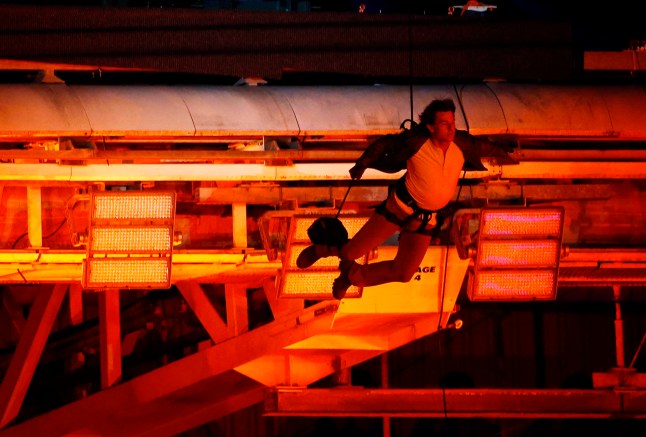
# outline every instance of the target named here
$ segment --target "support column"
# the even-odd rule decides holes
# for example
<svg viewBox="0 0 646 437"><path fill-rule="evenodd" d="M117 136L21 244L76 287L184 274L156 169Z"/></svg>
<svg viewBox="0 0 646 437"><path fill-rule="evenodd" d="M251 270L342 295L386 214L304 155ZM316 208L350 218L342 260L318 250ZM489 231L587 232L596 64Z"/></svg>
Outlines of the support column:
<svg viewBox="0 0 646 437"><path fill-rule="evenodd" d="M28 237L30 246L39 248L42 247L42 212L41 191L40 187L27 186L28 226Z"/></svg>
<svg viewBox="0 0 646 437"><path fill-rule="evenodd" d="M236 248L247 248L247 231L246 218L247 220L246 203L234 203L232 206L233 234L233 246Z"/></svg>
<svg viewBox="0 0 646 437"><path fill-rule="evenodd" d="M69 308L69 312L70 324L75 326L83 322L84 318L83 313L83 303L82 301L83 297L81 284L79 282L70 284L69 289L68 302Z"/></svg>
<svg viewBox="0 0 646 437"><path fill-rule="evenodd" d="M119 289L110 289L100 292L99 298L100 340L101 385L103 389L108 388L121 381L122 373L121 348L120 327L120 314L119 293Z"/></svg>
<svg viewBox="0 0 646 437"><path fill-rule="evenodd" d="M246 289L245 285L235 284L225 284L226 311L227 315L227 329L230 337L239 335L248 331L249 330L248 311L248 303Z"/></svg>
<svg viewBox="0 0 646 437"><path fill-rule="evenodd" d="M333 380L335 385L340 386L352 386L351 373L351 367L347 365L346 361L341 356L337 356L335 360L334 366L336 370L333 376Z"/></svg>

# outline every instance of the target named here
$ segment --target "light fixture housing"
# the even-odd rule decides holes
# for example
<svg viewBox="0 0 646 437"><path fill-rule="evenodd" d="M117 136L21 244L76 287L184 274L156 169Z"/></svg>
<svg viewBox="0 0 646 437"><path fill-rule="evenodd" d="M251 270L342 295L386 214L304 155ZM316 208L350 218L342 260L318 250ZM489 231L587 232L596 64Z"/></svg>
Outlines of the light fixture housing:
<svg viewBox="0 0 646 437"><path fill-rule="evenodd" d="M552 300L556 298L564 219L564 209L560 207L509 207L505 208L483 208L480 213L477 249L473 271L469 277L468 296L471 301L517 301Z"/></svg>
<svg viewBox="0 0 646 437"><path fill-rule="evenodd" d="M90 205L86 260L83 265L82 286L86 289L131 288L169 288L171 281L172 253L174 237L174 225L176 196L175 192L141 191L97 191L90 194Z"/></svg>

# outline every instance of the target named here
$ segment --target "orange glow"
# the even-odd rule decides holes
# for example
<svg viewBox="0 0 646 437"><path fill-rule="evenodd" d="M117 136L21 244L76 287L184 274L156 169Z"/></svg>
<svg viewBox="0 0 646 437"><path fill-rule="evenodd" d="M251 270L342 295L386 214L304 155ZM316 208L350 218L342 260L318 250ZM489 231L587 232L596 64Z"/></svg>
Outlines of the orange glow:
<svg viewBox="0 0 646 437"><path fill-rule="evenodd" d="M473 277L473 287L470 287L470 292L469 297L472 301L483 300L550 300L555 298L555 285L556 273L552 270L505 270L501 271L480 272Z"/></svg>

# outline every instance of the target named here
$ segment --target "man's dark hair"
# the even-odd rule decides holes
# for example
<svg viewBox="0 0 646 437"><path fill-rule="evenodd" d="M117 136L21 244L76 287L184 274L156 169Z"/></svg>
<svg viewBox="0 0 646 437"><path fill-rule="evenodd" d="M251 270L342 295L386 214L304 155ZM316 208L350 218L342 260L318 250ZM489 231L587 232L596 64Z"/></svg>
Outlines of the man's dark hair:
<svg viewBox="0 0 646 437"><path fill-rule="evenodd" d="M433 100L423 111L420 115L420 122L423 124L427 124L431 125L434 124L435 118L437 112L445 112L450 111L455 113L456 108L455 104L453 100L449 98L445 99Z"/></svg>

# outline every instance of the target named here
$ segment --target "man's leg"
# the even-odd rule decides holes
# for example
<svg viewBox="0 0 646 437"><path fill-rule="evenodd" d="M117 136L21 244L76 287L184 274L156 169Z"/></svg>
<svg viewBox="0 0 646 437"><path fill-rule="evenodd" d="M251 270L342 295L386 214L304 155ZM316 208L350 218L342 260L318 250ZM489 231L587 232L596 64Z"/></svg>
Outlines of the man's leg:
<svg viewBox="0 0 646 437"><path fill-rule="evenodd" d="M353 264L349 269L348 274L348 278L351 284L364 287L377 285L390 282L408 282L413 276L417 270L423 258L430 243L431 236L408 232L402 232L400 237L399 246L396 256L393 260L379 262L365 265Z"/></svg>
<svg viewBox="0 0 646 437"><path fill-rule="evenodd" d="M351 239L340 249L338 247L319 244L311 245L302 251L297 260L297 266L300 268L308 268L321 258L332 256L336 256L347 260L360 258L389 237L395 232L399 230L399 226L387 221L381 214L374 213L363 227L359 230L355 236Z"/></svg>
<svg viewBox="0 0 646 437"><path fill-rule="evenodd" d="M370 218L355 235L341 249L339 257L344 260L355 260L365 255L384 241L401 228L397 225L389 221L382 215L375 212Z"/></svg>

